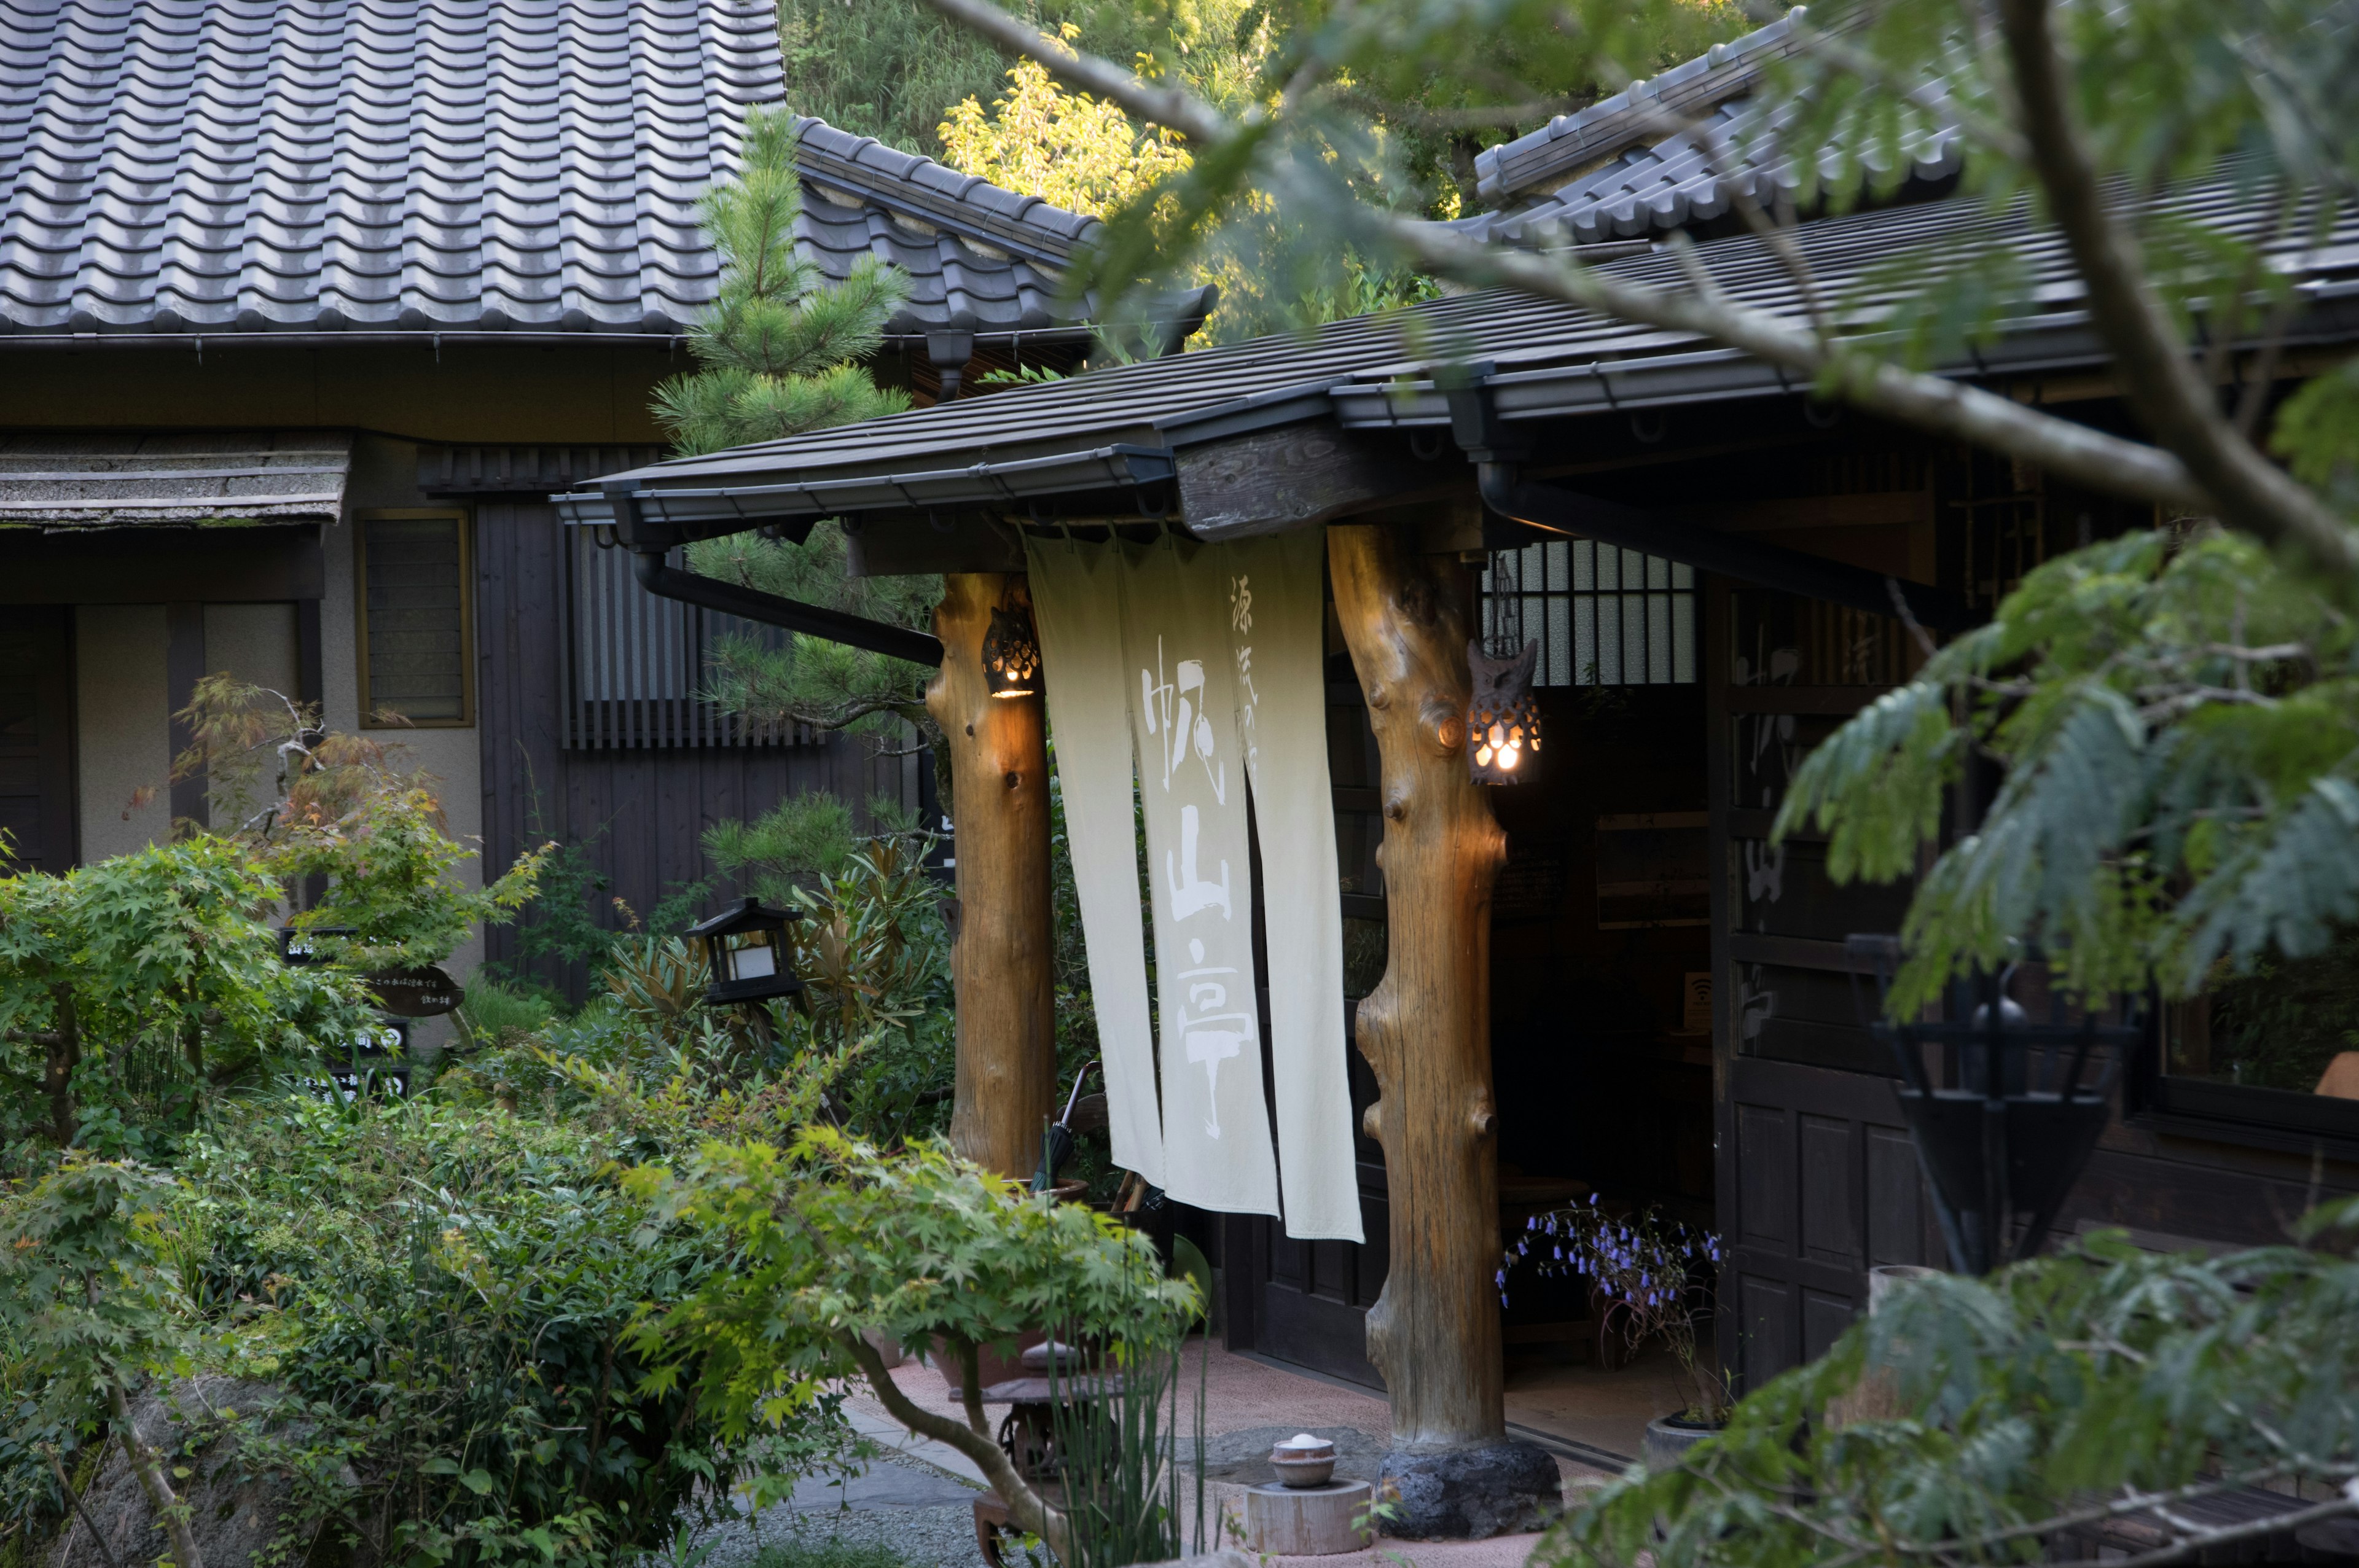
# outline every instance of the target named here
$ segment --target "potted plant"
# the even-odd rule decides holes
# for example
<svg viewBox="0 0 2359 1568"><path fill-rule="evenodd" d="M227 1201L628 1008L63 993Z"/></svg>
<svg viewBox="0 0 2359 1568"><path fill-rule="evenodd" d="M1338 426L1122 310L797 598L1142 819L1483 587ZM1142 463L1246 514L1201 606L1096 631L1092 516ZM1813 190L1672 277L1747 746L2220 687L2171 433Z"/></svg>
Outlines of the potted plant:
<svg viewBox="0 0 2359 1568"><path fill-rule="evenodd" d="M1662 1216L1652 1206L1620 1218L1605 1211L1593 1193L1585 1203L1565 1206L1531 1217L1506 1252L1496 1280L1504 1305L1509 1272L1527 1266L1542 1277L1581 1275L1592 1281L1602 1345L1617 1336L1632 1350L1658 1337L1670 1347L1681 1369L1689 1398L1681 1410L1649 1422L1644 1453L1650 1466L1674 1463L1688 1448L1723 1428L1727 1409L1722 1379L1699 1363L1699 1332L1713 1315L1715 1271L1724 1256L1720 1237Z"/></svg>

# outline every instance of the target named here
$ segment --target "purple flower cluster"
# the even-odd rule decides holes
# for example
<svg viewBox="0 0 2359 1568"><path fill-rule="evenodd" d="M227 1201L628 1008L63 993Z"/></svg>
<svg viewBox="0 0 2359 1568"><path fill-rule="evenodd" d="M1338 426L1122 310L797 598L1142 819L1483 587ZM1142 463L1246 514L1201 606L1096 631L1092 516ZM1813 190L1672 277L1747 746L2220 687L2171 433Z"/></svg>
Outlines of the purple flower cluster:
<svg viewBox="0 0 2359 1568"><path fill-rule="evenodd" d="M1593 1193L1587 1201L1533 1217L1507 1251L1495 1279L1505 1306L1508 1273L1526 1264L1542 1277L1583 1276L1591 1281L1634 1345L1658 1333L1668 1335L1676 1345L1691 1343L1697 1318L1709 1312L1709 1293L1717 1266L1723 1260L1723 1243L1716 1235L1663 1217L1651 1208L1621 1217L1608 1214Z"/></svg>

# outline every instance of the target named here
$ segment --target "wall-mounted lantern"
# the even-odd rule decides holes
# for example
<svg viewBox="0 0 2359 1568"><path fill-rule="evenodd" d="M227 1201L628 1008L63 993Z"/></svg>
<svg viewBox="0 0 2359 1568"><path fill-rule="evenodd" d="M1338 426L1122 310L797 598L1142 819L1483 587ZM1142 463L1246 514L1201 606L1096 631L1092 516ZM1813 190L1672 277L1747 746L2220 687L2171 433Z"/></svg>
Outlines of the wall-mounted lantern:
<svg viewBox="0 0 2359 1568"><path fill-rule="evenodd" d="M1473 682L1467 719L1470 773L1474 783L1505 785L1532 779L1541 739L1538 712L1533 688L1539 643L1534 639L1514 658L1501 660L1488 657L1478 642L1469 641L1468 653Z"/></svg>
<svg viewBox="0 0 2359 1568"><path fill-rule="evenodd" d="M1012 584L994 610L981 652L989 694L995 698L1010 699L1036 695L1040 689L1041 659L1030 606Z"/></svg>
<svg viewBox="0 0 2359 1568"><path fill-rule="evenodd" d="M733 906L691 927L685 935L703 942L712 978L704 1000L713 1006L759 1002L801 991L804 983L793 972L791 946L785 930L793 914L766 908L749 895Z"/></svg>
<svg viewBox="0 0 2359 1568"><path fill-rule="evenodd" d="M1882 1015L1902 951L1897 936L1854 934L1846 942L1855 1003L1864 1027L1893 1051L1901 1079L1895 1091L1930 1185L1940 1223L1957 1271L1976 1275L2035 1253L2111 1116L2111 1090L2145 1033L2146 1010L2131 998L2117 998L2110 1012L2086 1009L2077 1020L2067 1019L2061 997L2051 993L2049 1022L2038 1023L2007 993L2017 965L1995 975L1983 971L1955 986L1947 1021L1895 1024ZM1868 1001L1861 972L1874 975L1876 997Z"/></svg>

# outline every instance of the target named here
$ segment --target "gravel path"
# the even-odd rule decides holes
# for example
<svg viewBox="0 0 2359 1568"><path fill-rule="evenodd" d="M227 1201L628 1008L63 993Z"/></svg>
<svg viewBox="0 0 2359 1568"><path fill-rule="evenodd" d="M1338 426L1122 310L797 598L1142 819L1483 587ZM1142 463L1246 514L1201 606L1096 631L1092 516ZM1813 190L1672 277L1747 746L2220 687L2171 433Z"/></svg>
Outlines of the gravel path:
<svg viewBox="0 0 2359 1568"><path fill-rule="evenodd" d="M702 1568L752 1568L766 1549L799 1543L820 1545L832 1539L852 1546L884 1545L911 1568L983 1568L976 1544L971 1503L976 1490L930 1467L890 1454L872 1461L867 1471L842 1487L803 1483L793 1500L777 1504L753 1519L742 1518L715 1526L696 1539L715 1548Z"/></svg>

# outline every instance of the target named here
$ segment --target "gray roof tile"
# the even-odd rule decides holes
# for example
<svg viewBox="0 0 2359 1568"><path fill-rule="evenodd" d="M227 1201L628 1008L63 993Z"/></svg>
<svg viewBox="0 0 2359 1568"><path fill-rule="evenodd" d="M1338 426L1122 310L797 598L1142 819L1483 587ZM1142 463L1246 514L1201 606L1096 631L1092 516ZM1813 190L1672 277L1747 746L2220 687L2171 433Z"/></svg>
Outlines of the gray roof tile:
<svg viewBox="0 0 2359 1568"><path fill-rule="evenodd" d="M1470 233L1521 244L1590 244L1650 237L1720 217L1732 211L1740 193L1768 208L1777 194L1799 184L1789 161L1775 150L1774 125L1763 126L1759 102L1740 96L1699 115L1699 124L1653 144L1626 149L1603 166L1582 173L1551 192L1508 211L1457 221L1452 226ZM1962 140L1953 127L1932 138L1916 153L1908 177L1917 187L1929 188L1960 171Z"/></svg>
<svg viewBox="0 0 2359 1568"><path fill-rule="evenodd" d="M677 332L712 296L718 266L696 223L696 195L735 168L745 112L782 93L771 0L0 0L0 333L332 331ZM953 324L989 333L1081 330L1090 308L1059 303L1061 270L1095 222L807 119L800 159L812 184L798 241L832 276L871 254L909 271L914 297L892 327L901 336Z"/></svg>
<svg viewBox="0 0 2359 1568"><path fill-rule="evenodd" d="M1712 50L1572 114L1557 117L1540 130L1476 155L1477 195L1494 200L1513 198L1655 136L1665 113L1689 116L1749 92L1768 62L1794 51L1794 26L1807 17L1806 8L1798 5L1786 16L1739 39L1714 46Z"/></svg>
<svg viewBox="0 0 2359 1568"><path fill-rule="evenodd" d="M1763 122L1766 105L1751 94L1769 63L1799 47L1794 29L1808 15L1799 5L1782 19L1516 140L1484 151L1476 157L1479 193L1508 206L1452 223L1461 232L1521 244L1591 244L1647 238L1726 214L1741 194L1770 206L1773 196L1799 183L1787 157L1777 147L1777 121ZM1962 148L1953 127L1918 148L1908 175L1916 193L1959 172Z"/></svg>

